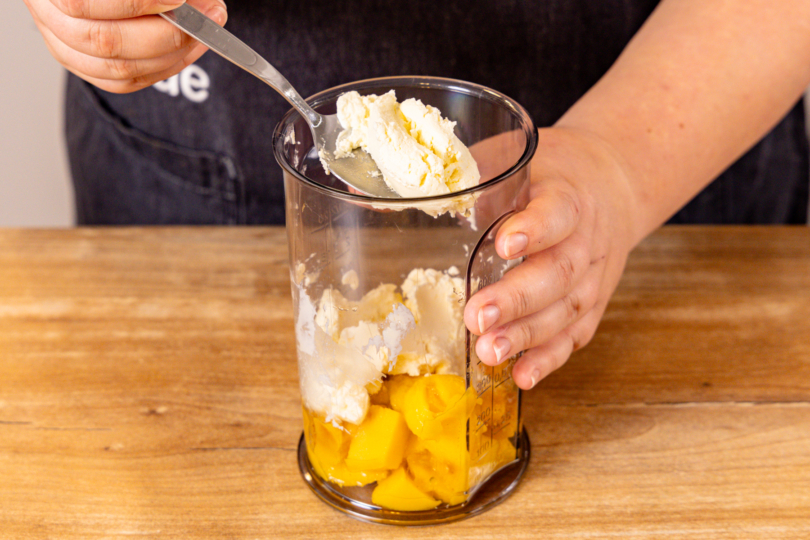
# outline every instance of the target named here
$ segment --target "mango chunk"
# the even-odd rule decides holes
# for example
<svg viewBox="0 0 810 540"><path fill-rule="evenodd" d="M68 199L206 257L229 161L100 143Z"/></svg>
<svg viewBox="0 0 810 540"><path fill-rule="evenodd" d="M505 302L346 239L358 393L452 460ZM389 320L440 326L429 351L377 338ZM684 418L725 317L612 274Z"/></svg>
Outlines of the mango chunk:
<svg viewBox="0 0 810 540"><path fill-rule="evenodd" d="M433 498L418 488L403 467L398 469L385 479L380 481L372 493L372 503L385 508L400 511L420 511L432 509L439 505L440 501Z"/></svg>
<svg viewBox="0 0 810 540"><path fill-rule="evenodd" d="M380 406L372 405L366 418L360 426L351 442L345 462L350 469L359 470L394 469L398 467L402 461L409 436L408 427L403 417L399 412Z"/></svg>
<svg viewBox="0 0 810 540"><path fill-rule="evenodd" d="M433 375L418 378L404 397L403 412L408 426L412 432L422 439L435 439L442 435L459 436L465 431L467 419L475 404L473 392L466 392L464 378L456 375Z"/></svg>
<svg viewBox="0 0 810 540"><path fill-rule="evenodd" d="M403 414L405 407L405 397L407 393L419 378L406 375L395 375L388 378L385 385L388 391L389 401L391 408Z"/></svg>
<svg viewBox="0 0 810 540"><path fill-rule="evenodd" d="M389 470L372 470L358 471L350 469L343 463L326 467L321 469L314 467L317 474L322 478L326 480L342 486L364 486L382 480L388 476L390 472Z"/></svg>
<svg viewBox="0 0 810 540"><path fill-rule="evenodd" d="M461 504L467 500L468 478L468 457L465 438L442 438L434 440L423 440L419 439L411 446L406 459L409 470L413 476L415 484L422 490L431 494L450 505Z"/></svg>
<svg viewBox="0 0 810 540"><path fill-rule="evenodd" d="M505 466L511 463L517 459L517 451L515 447L509 439L490 438L486 435L476 442L480 448L486 449L486 453L476 462L469 469L469 482L470 486L475 486L486 480L493 474Z"/></svg>
<svg viewBox="0 0 810 540"><path fill-rule="evenodd" d="M441 463L443 469L456 474L467 470L469 463L465 437L442 437L438 439L421 441L424 446L434 457L437 463ZM461 479L460 487L466 487L462 474Z"/></svg>
<svg viewBox="0 0 810 540"><path fill-rule="evenodd" d="M309 460L316 474L321 478L339 485L360 486L375 482L384 478L389 474L389 470L371 470L357 471L351 470L345 465L344 460L348 453L353 433L358 427L349 424L344 427L338 427L315 416L305 409L304 415L305 438Z"/></svg>
<svg viewBox="0 0 810 540"><path fill-rule="evenodd" d="M516 460L517 458L517 451L515 447L509 439L500 439L498 442L498 446L496 451L495 458L500 466L504 466Z"/></svg>
<svg viewBox="0 0 810 540"><path fill-rule="evenodd" d="M351 436L348 432L334 425L314 416L305 409L304 414L305 436L308 454L313 465L329 466L341 463L348 453Z"/></svg>
<svg viewBox="0 0 810 540"><path fill-rule="evenodd" d="M513 382L509 381L494 390L493 404L492 425L492 432L493 436L499 439L504 439L513 437L518 430L518 391Z"/></svg>

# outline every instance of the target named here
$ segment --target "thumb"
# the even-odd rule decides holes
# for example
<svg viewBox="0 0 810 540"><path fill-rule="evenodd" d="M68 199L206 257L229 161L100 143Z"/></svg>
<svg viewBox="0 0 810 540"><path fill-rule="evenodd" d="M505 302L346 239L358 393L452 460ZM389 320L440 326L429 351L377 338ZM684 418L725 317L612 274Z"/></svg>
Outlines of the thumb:
<svg viewBox="0 0 810 540"><path fill-rule="evenodd" d="M226 3L222 0L190 0L186 3L192 7L193 7L212 20L221 26L224 26L228 17ZM164 0L167 2L174 2L178 5L180 5L184 2L178 2L175 0Z"/></svg>
<svg viewBox="0 0 810 540"><path fill-rule="evenodd" d="M163 13L177 8L184 4L189 5L219 25L223 27L227 20L227 8L224 0L190 0L187 2L184 0L151 0L153 6L152 14Z"/></svg>

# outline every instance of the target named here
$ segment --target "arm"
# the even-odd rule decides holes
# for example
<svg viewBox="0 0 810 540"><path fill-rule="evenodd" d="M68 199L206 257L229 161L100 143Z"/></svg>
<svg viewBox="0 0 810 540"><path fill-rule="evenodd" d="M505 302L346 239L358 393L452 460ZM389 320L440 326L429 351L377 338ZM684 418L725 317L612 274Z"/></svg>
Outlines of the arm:
<svg viewBox="0 0 810 540"><path fill-rule="evenodd" d="M560 127L583 129L610 143L621 157L631 180L639 217L633 239L635 243L657 228L770 130L790 110L810 82L810 2L775 2L767 0L669 0L662 2L608 73L556 124Z"/></svg>
<svg viewBox="0 0 810 540"><path fill-rule="evenodd" d="M465 308L465 324L479 338L475 350L484 363L495 365L521 350L526 350L512 372L517 384L526 390L561 365L591 339L620 278L629 250L666 220L759 139L793 106L810 81L810 2L773 2L769 0L663 0L606 75L551 128L540 130L540 145L532 166L532 199L527 209L511 218L500 230L495 245L504 259L528 255L526 262L473 297Z"/></svg>

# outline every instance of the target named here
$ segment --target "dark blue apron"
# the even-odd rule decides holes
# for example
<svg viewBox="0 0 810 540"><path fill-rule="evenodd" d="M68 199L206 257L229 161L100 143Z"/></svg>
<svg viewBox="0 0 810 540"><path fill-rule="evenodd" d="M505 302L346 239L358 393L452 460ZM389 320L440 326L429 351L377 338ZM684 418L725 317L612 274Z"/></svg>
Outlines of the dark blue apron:
<svg viewBox="0 0 810 540"><path fill-rule="evenodd" d="M550 125L603 75L655 6L658 0L590 0L504 1L390 2L384 0L285 2L230 0L228 28L272 62L304 96L352 80L389 75L433 75L467 80L495 88L518 100L530 111L538 125ZM116 95L100 91L71 75L68 80L65 124L79 224L279 224L284 222L283 193L280 169L273 157L270 134L289 106L275 91L211 52L178 76L131 95ZM801 102L771 133L672 219L676 222L733 223L804 223L808 215L808 153Z"/></svg>

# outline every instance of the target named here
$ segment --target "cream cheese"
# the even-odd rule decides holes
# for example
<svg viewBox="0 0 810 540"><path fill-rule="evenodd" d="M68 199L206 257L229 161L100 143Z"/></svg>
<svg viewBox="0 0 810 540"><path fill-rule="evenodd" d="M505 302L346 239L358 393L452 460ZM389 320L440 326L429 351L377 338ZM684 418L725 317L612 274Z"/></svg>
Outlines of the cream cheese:
<svg viewBox="0 0 810 540"><path fill-rule="evenodd" d="M393 90L385 94L361 96L358 92L352 91L340 96L337 102L337 117L344 130L338 137L335 157L345 157L358 147L369 153L382 173L384 181L398 194L409 199L447 194L476 186L480 180L478 166L469 150L454 133L455 123L443 117L438 109L415 99L407 99L399 104ZM444 206L426 205L426 211L434 215L448 211L466 212L475 202L475 198L467 196Z"/></svg>
<svg viewBox="0 0 810 540"><path fill-rule="evenodd" d="M298 315L296 325L302 395L305 407L325 417L327 421L361 423L369 409L369 392L373 393L384 376L404 373L415 376L431 373L464 374L463 281L454 267L445 272L429 269L413 269L399 288L393 284L382 284L364 295L359 301L351 301L332 288L324 290L316 306L300 285L296 289L298 300Z"/></svg>

